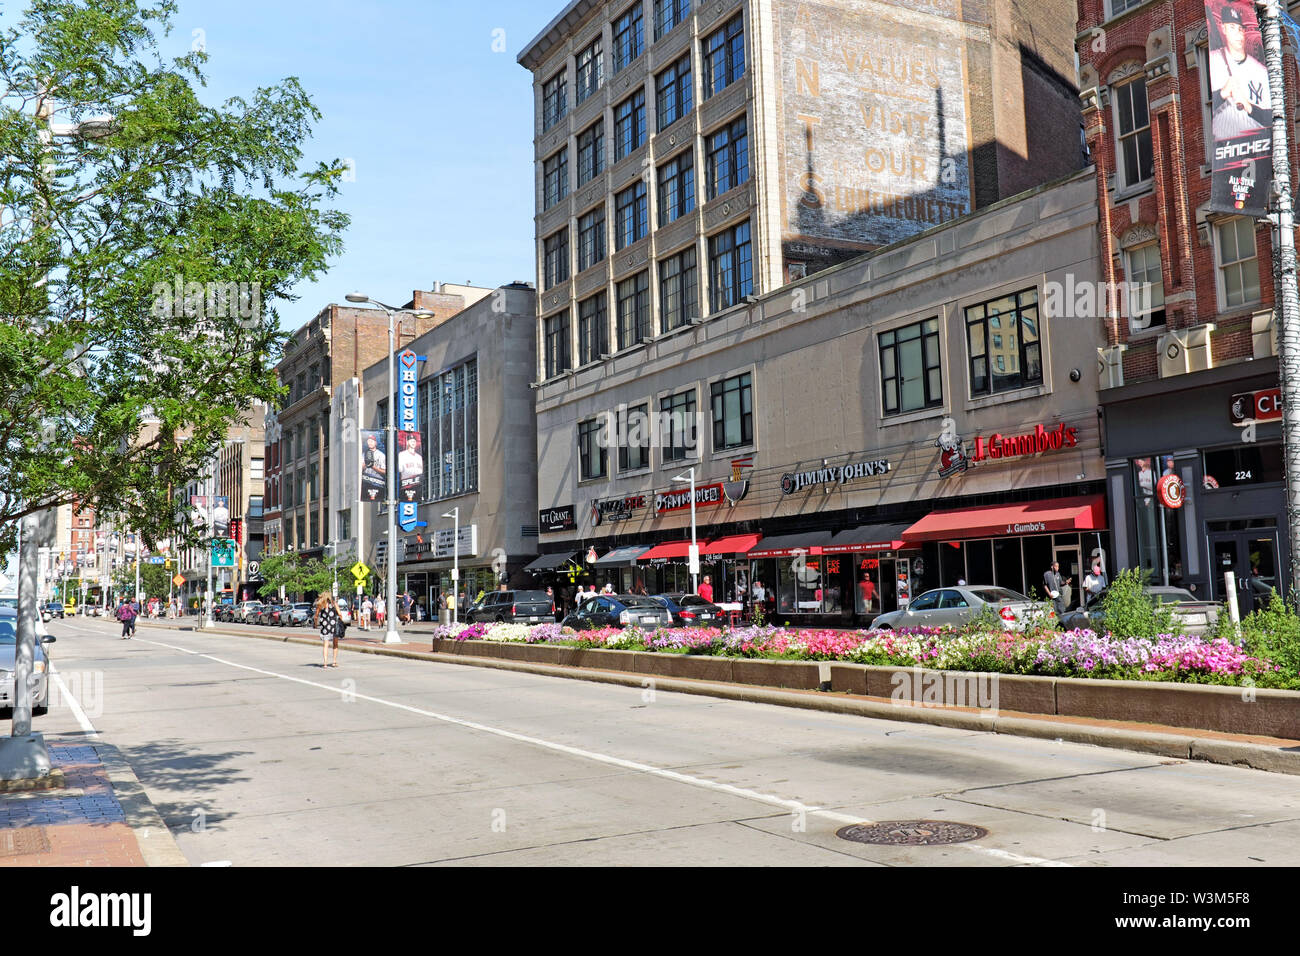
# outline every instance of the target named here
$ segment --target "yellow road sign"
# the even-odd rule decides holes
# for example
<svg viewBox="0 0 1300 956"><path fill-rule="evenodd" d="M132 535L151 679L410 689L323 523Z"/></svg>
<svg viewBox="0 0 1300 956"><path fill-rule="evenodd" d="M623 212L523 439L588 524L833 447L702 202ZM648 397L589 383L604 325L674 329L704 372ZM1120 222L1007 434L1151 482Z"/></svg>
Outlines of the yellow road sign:
<svg viewBox="0 0 1300 956"><path fill-rule="evenodd" d="M182 586L185 582L185 578L178 573L174 576L172 580L174 585L178 587Z"/></svg>
<svg viewBox="0 0 1300 956"><path fill-rule="evenodd" d="M371 570L363 563L359 561L350 569L354 578L358 584L362 583L371 575Z"/></svg>

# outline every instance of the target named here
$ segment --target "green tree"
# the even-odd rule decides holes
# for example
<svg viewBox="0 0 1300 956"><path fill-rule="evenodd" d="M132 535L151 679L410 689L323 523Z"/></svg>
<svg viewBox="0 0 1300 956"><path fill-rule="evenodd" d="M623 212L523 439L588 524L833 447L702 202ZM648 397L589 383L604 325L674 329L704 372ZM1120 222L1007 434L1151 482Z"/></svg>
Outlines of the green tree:
<svg viewBox="0 0 1300 956"><path fill-rule="evenodd" d="M171 575L175 572L166 570L163 565L157 565L146 562L140 566L140 587L148 598L161 598L165 601L169 593ZM113 581L116 591L120 594L133 595L135 590L135 568L133 562L127 562L115 573Z"/></svg>
<svg viewBox="0 0 1300 956"><path fill-rule="evenodd" d="M274 367L281 340L277 303L292 299L295 283L318 275L340 248L347 217L328 208L344 168L339 162L302 170L302 145L319 113L294 77L214 107L200 101L202 51L164 62L157 52L157 38L169 31L176 0L144 6L132 0L32 0L20 23L0 32L0 157L0 554L12 548L18 521L24 514L79 500L144 535L147 545L175 533L174 489L199 476L232 422L257 402L278 399Z"/></svg>

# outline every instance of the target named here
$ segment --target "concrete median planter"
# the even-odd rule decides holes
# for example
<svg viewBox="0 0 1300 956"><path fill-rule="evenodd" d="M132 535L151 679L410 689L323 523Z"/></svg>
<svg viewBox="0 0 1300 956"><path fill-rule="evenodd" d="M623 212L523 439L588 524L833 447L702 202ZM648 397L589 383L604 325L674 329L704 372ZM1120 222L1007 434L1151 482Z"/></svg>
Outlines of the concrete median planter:
<svg viewBox="0 0 1300 956"><path fill-rule="evenodd" d="M1300 692L1293 691L1157 682L1100 680L900 668L833 662L829 663L576 648L556 645L439 640L433 642L434 652L575 668L596 669L665 678L695 680L760 687L816 691L828 680L830 692L925 706L993 709L1002 712L1101 719L1300 740Z"/></svg>

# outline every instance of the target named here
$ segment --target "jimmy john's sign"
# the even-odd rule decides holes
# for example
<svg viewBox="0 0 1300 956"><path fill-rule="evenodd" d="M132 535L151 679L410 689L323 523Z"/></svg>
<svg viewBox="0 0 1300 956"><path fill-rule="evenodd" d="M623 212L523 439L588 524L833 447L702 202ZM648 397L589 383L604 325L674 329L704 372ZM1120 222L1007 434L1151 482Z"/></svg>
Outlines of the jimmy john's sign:
<svg viewBox="0 0 1300 956"><path fill-rule="evenodd" d="M781 481L781 490L784 495L791 495L809 487L831 484L843 484L861 479L881 476L891 471L891 462L887 459L876 459L826 467L813 470L783 474Z"/></svg>

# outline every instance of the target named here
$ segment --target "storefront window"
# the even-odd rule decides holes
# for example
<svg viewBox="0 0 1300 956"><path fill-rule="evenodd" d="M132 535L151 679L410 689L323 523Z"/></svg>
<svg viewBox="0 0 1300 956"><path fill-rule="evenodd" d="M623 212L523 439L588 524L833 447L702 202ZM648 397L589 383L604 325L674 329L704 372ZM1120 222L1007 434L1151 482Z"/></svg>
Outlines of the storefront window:
<svg viewBox="0 0 1300 956"><path fill-rule="evenodd" d="M1020 593L1024 592L1024 570L1022 562L1021 539L1017 537L1012 538L994 539L993 544L994 572L993 584Z"/></svg>
<svg viewBox="0 0 1300 956"><path fill-rule="evenodd" d="M1030 596L1033 591L1040 599L1045 592L1043 577L1049 569L1054 556L1052 535L1036 535L1023 538L1022 545L1025 574L1025 594Z"/></svg>
<svg viewBox="0 0 1300 956"><path fill-rule="evenodd" d="M1204 489L1210 490L1262 483L1281 483L1284 479L1281 445L1276 444L1252 444L1204 451Z"/></svg>
<svg viewBox="0 0 1300 956"><path fill-rule="evenodd" d="M992 550L992 542L988 540L974 540L966 542L967 571L966 582L972 586L994 584L994 572Z"/></svg>
<svg viewBox="0 0 1300 956"><path fill-rule="evenodd" d="M1163 584L1167 580L1181 580L1183 576L1181 560L1181 522L1171 518L1155 496L1155 489L1160 477L1176 474L1172 455L1154 455L1150 457L1136 458L1132 462L1135 523L1136 521L1138 563L1151 584Z"/></svg>

